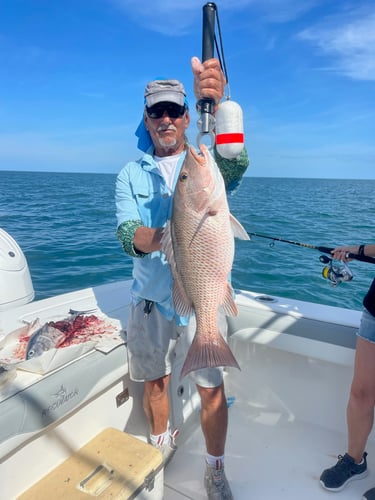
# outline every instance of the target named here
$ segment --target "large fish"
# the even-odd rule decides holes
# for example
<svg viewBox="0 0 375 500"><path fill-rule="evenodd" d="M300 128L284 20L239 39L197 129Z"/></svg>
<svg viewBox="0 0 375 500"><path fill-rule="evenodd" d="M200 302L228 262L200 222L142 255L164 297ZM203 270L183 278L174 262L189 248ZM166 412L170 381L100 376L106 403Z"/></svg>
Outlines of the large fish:
<svg viewBox="0 0 375 500"><path fill-rule="evenodd" d="M181 371L181 378L190 372L204 367L229 366L240 367L218 328L218 313L220 305L226 315L237 315L238 311L233 296L233 291L228 281L234 257L234 236L243 239L249 239L248 234L238 221L230 214L226 196L224 181L218 166L206 147L201 145L201 154L197 153L194 148L189 147L178 178L174 194L172 215L163 234L162 249L171 267L173 278L173 301L176 312L185 317L195 312L197 324L196 333Z"/></svg>

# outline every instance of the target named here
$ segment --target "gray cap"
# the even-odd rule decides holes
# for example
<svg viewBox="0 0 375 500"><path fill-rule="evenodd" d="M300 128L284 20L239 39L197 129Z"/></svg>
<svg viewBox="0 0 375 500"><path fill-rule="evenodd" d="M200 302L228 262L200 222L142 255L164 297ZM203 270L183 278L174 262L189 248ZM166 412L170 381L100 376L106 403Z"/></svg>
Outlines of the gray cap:
<svg viewBox="0 0 375 500"><path fill-rule="evenodd" d="M162 102L172 102L182 106L186 104L186 93L184 87L180 81L176 80L155 80L150 82L146 85L144 97L145 97L145 104L150 107L157 103Z"/></svg>

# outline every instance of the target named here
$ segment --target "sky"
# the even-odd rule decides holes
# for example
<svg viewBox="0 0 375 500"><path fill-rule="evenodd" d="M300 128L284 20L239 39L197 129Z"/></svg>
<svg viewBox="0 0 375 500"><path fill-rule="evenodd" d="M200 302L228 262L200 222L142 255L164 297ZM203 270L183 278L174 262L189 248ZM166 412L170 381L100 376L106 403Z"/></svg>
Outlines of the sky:
<svg viewBox="0 0 375 500"><path fill-rule="evenodd" d="M160 77L179 79L185 84L191 108L190 141L195 145L198 132L190 62L192 56L202 57L202 18L204 2L191 0L0 0L0 170L118 173L125 163L140 157L134 132L142 116L144 87L148 81ZM245 141L251 164L245 175L259 177L291 177L375 179L375 1L369 0L222 0L216 2L229 84L225 92L243 109Z"/></svg>

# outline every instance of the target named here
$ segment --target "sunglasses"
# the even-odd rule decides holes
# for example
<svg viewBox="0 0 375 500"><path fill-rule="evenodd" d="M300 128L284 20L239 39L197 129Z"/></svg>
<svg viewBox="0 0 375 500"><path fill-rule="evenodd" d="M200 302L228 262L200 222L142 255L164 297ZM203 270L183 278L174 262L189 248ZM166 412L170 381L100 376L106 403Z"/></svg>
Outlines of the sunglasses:
<svg viewBox="0 0 375 500"><path fill-rule="evenodd" d="M182 117L186 111L186 106L182 106L175 103L165 102L161 102L149 107L146 106L146 111L149 118L154 119L158 119L162 117L166 111L169 117L173 119Z"/></svg>

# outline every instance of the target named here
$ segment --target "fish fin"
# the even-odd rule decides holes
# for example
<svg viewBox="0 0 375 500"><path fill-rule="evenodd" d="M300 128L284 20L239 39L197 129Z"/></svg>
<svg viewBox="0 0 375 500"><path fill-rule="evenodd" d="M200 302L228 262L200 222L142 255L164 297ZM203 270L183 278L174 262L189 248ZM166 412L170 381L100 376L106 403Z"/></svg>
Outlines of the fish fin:
<svg viewBox="0 0 375 500"><path fill-rule="evenodd" d="M244 240L250 240L250 236L238 220L231 214L230 215L230 219L231 227L234 237Z"/></svg>
<svg viewBox="0 0 375 500"><path fill-rule="evenodd" d="M171 231L172 231L171 227L171 223L170 220L168 220L161 239L161 250L165 255L168 262L171 266L173 262L175 267L175 261L173 248L172 241Z"/></svg>
<svg viewBox="0 0 375 500"><path fill-rule="evenodd" d="M204 368L211 367L231 366L240 369L239 365L234 356L227 343L218 331L215 339L215 343L203 339L201 335L196 334L190 347L181 371L180 380L192 371Z"/></svg>
<svg viewBox="0 0 375 500"><path fill-rule="evenodd" d="M170 266L173 279L173 291L172 289L173 302L176 313L182 316L189 316L194 313L193 303L186 293L181 281L178 271L173 249L172 238L172 227L170 221L168 221L161 240L161 250L165 255Z"/></svg>
<svg viewBox="0 0 375 500"><path fill-rule="evenodd" d="M194 313L194 309L193 304L191 300L186 293L180 280L175 278L174 276L173 293L172 291L173 297L173 302L176 313L182 316L189 316Z"/></svg>
<svg viewBox="0 0 375 500"><path fill-rule="evenodd" d="M238 312L238 309L234 299L233 292L233 290L230 284L228 283L225 297L223 303L221 304L225 315L230 316L237 316Z"/></svg>

